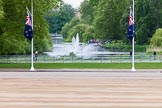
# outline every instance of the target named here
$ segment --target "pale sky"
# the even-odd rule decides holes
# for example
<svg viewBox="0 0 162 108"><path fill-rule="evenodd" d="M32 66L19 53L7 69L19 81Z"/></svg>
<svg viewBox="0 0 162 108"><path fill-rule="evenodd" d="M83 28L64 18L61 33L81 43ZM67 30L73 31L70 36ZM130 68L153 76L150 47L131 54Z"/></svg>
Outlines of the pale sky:
<svg viewBox="0 0 162 108"><path fill-rule="evenodd" d="M62 0L66 3L72 5L73 8L78 8L83 0Z"/></svg>

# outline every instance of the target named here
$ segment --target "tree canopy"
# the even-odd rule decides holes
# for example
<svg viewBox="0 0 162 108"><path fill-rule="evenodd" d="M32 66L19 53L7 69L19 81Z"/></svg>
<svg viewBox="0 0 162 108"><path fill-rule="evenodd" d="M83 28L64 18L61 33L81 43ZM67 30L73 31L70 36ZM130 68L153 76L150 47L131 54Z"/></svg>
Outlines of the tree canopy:
<svg viewBox="0 0 162 108"><path fill-rule="evenodd" d="M129 16L130 6L132 6L132 0L128 1L129 0L124 0L120 1L116 0L84 0L81 5L80 10L81 16L80 23L87 24L87 26L89 26L93 28L93 32L91 36L94 37L99 38L102 40L122 40L129 43L129 39L127 38L128 22ZM135 28L135 38L136 44L149 44L150 40L157 29L162 27L162 0L135 0ZM66 36L67 37L71 37L70 33L67 33L70 35ZM85 36L82 38L86 38L90 36ZM73 31L75 30L70 30L67 32Z"/></svg>
<svg viewBox="0 0 162 108"><path fill-rule="evenodd" d="M30 1L22 0L2 0L2 5L0 9L3 8L4 15L3 16L0 21L0 32L1 30L0 39L0 50L1 48L0 54L20 54L29 53L30 51L30 43L23 35L24 28L26 16L26 6L30 9L31 4ZM34 2L34 15L33 13L34 18L33 23L34 21L34 50L37 50L41 52L44 51L50 50L52 46L50 37L49 32L48 24L45 19L45 18L47 11L51 10L54 8L58 7L59 3L60 0L45 0L47 1L41 0L33 0Z"/></svg>
<svg viewBox="0 0 162 108"><path fill-rule="evenodd" d="M136 0L136 11L135 15L136 15L135 17L136 21L135 19L136 29L136 39L139 44L145 44L143 43L147 44L149 42L149 38L151 38L154 33L156 29L160 27L160 23L157 22L159 22L157 18L159 16L157 11L155 10L159 9L157 7L157 3L156 5L157 0L152 0L144 1L146 0L142 1L138 0L137 2Z"/></svg>
<svg viewBox="0 0 162 108"><path fill-rule="evenodd" d="M120 21L122 18L123 13L128 4L127 1L128 0L117 1L119 0L103 0L98 4L95 16L94 23L96 34L98 36L102 37L104 39L118 40L122 39L122 33L121 28L120 24L121 25Z"/></svg>
<svg viewBox="0 0 162 108"><path fill-rule="evenodd" d="M158 47L162 46L162 29L160 28L161 29L157 29L155 33L154 33L152 38L151 38L150 42L152 46Z"/></svg>
<svg viewBox="0 0 162 108"><path fill-rule="evenodd" d="M81 42L86 42L92 38L98 38L101 40L112 40L116 41L121 40L127 43L130 41L127 37L128 23L129 16L130 6L132 6L132 0L88 0L84 0L79 8L76 12L70 5L65 4L64 6L62 0L33 0L34 2L34 50L39 50L39 52L50 50L52 47L50 36L50 33L62 33L63 37L68 41L71 41L72 37L79 33ZM0 50L1 48L0 54L22 54L30 52L30 42L23 36L23 32L25 23L26 11L26 6L30 8L30 1L22 0L0 0ZM154 39L155 32L158 28L162 28L162 0L135 0L135 11L134 15L135 21L135 38L136 44L149 44L149 42L154 43L156 39ZM74 17L76 14L82 17ZM156 45L161 45L158 41Z"/></svg>
<svg viewBox="0 0 162 108"><path fill-rule="evenodd" d="M0 0L0 20L2 18L3 14L3 12L2 1Z"/></svg>
<svg viewBox="0 0 162 108"><path fill-rule="evenodd" d="M51 10L49 13L48 11L49 15L47 16L46 17L46 18L49 24L49 27L50 33L60 33L62 31L62 27L74 17L75 10L73 10L75 9L71 7L73 6L66 4L62 5L59 9Z"/></svg>

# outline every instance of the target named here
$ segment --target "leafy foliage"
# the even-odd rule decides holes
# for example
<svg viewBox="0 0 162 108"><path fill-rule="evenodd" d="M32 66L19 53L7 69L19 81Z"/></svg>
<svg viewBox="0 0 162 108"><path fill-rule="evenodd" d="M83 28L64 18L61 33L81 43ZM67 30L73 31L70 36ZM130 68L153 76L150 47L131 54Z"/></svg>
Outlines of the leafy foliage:
<svg viewBox="0 0 162 108"><path fill-rule="evenodd" d="M81 36L81 40L85 41L89 39L89 37L95 37L100 39L101 40L111 40L116 42L119 40L123 40L123 44L129 43L127 36L128 25L129 13L130 10L129 7L132 6L132 1L124 0L120 1L116 0L84 0L84 1L81 5L80 10L81 14L81 18L78 23L78 24L71 26L69 26L69 24L65 25L67 29L66 30L67 34L64 32L65 30L63 29L63 33L67 35L66 36L64 36L70 40L74 34L77 30L76 29L80 30L84 24L85 28L94 28L90 30L92 31L88 33L89 30L82 31ZM160 43L161 40L159 36L156 40L160 40L159 41L155 41L153 42L154 37L153 39L152 37L155 32L157 28L162 28L162 21L161 23L162 17L162 0L135 0L135 11L134 15L135 19L135 43L141 45L148 45L150 41L154 45L162 46L162 44ZM145 50L145 48L137 47L140 49ZM70 27L69 29L67 28ZM136 51L138 50L137 48Z"/></svg>
<svg viewBox="0 0 162 108"><path fill-rule="evenodd" d="M62 29L62 34L64 38L68 41L69 41L73 38L71 37L74 36L77 32L74 31L74 27L79 23L79 19L77 18L73 18L70 22L65 24L65 25Z"/></svg>
<svg viewBox="0 0 162 108"><path fill-rule="evenodd" d="M46 18L49 24L50 29L50 33L60 33L62 29L62 27L74 17L74 12L75 12L74 8L71 7L73 6L69 5L66 4L62 6L58 9L53 10L47 13L49 13L49 14Z"/></svg>
<svg viewBox="0 0 162 108"><path fill-rule="evenodd" d="M71 41L73 36L76 36L77 33L79 33L79 37L81 42L86 42L94 37L94 27L84 23L77 18L73 18L71 22L66 24L63 28L62 31L63 36L66 40L67 41Z"/></svg>
<svg viewBox="0 0 162 108"><path fill-rule="evenodd" d="M2 18L3 14L3 12L2 1L0 0L0 20Z"/></svg>
<svg viewBox="0 0 162 108"><path fill-rule="evenodd" d="M26 6L29 7L31 3L29 1L23 0L2 0L2 5L4 13L3 17L0 21L0 32L1 30L0 37L0 47L1 49L0 54L18 54L29 53L30 51L30 42L25 38L24 38L23 34L26 16ZM45 19L44 18L48 10L58 6L58 0L45 0L47 1L41 0L33 0L34 2L34 26L34 50L38 50L40 52L50 50L52 46L50 37L49 32L48 25Z"/></svg>
<svg viewBox="0 0 162 108"><path fill-rule="evenodd" d="M114 51L112 52L119 51L124 52L128 52L132 50L132 48L130 44L126 44L128 45L121 43L123 42L112 42L108 44L103 45L105 46L104 47L109 49L109 51ZM145 52L146 50L146 45L135 45L135 51L138 52Z"/></svg>
<svg viewBox="0 0 162 108"><path fill-rule="evenodd" d="M87 24L92 24L93 23L92 19L93 21L93 6L90 2L90 0L84 0L81 4L80 12L82 13L81 17L83 22Z"/></svg>
<svg viewBox="0 0 162 108"><path fill-rule="evenodd" d="M109 39L113 39L118 40L122 39L121 33L120 22L121 17L123 12L125 9L126 0L119 1L115 0L101 0L103 1L99 2L96 13L94 23L96 34L97 35L101 36L104 39L108 38Z"/></svg>
<svg viewBox="0 0 162 108"><path fill-rule="evenodd" d="M127 0L84 0L81 5L79 11L81 15L81 18L73 18L75 10L69 5L61 5L63 4L62 0L34 0L34 48L40 52L50 50L52 46L49 32L50 33L62 33L66 41L71 41L72 37L79 33L81 42L85 42L92 38L98 38L101 40L112 40L116 42L119 40L123 40L122 42L128 43L127 35L129 8L132 4L132 2ZM30 1L22 0L0 0L0 50L1 48L0 54L15 54L30 53L30 42L23 36L24 24L25 22L26 6L30 7ZM136 44L149 44L151 41L151 45L162 46L161 41L161 35L156 32L161 32L161 30L157 28L162 28L162 0L135 0L135 38Z"/></svg>
<svg viewBox="0 0 162 108"><path fill-rule="evenodd" d="M158 26L156 22L157 22L156 17L157 17L156 14L157 14L156 11L157 8L156 7L155 0L143 1L138 0L137 2L136 0L136 18L135 16L136 22L135 21L136 25L136 39L138 44L145 44L143 43L147 44L150 37L151 39L152 35L155 31L157 27Z"/></svg>
<svg viewBox="0 0 162 108"><path fill-rule="evenodd" d="M81 14L81 18L80 23L84 23L81 25L84 25L86 30L85 29L83 34L83 29L82 31L80 31L82 35L81 39L82 41L86 41L90 39L91 38L98 38L101 40L109 39L113 39L118 40L123 38L123 35L125 32L125 30L123 34L122 27L120 25L122 23L120 19L122 19L122 15L124 10L125 10L126 5L128 5L128 4L127 0L120 1L112 0L104 0L100 1L94 0L84 0L84 1L81 5L80 10ZM72 28L74 29L77 28L79 29L78 30L82 28L78 28L78 27L82 27L80 25L75 25L77 26ZM70 33L65 35L67 38L69 36L71 39ZM71 30L68 32L72 31L76 31L74 30ZM64 34L64 30L63 28L63 32ZM128 17L128 14L127 15Z"/></svg>
<svg viewBox="0 0 162 108"><path fill-rule="evenodd" d="M150 44L153 46L158 47L162 46L162 29L160 28L158 29L157 29L155 33L151 39Z"/></svg>

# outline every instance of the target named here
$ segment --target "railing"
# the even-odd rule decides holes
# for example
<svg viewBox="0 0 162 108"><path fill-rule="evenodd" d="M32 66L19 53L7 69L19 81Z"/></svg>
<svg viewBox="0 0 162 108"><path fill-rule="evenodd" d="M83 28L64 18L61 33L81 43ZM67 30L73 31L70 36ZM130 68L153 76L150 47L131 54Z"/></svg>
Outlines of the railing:
<svg viewBox="0 0 162 108"><path fill-rule="evenodd" d="M38 63L129 63L131 62L131 58L130 55L126 54L116 54L114 55L102 55L98 56L84 57L80 56L82 57L68 56L52 57L45 55L38 55L37 62L36 60L33 62ZM31 56L29 55L0 55L0 63L30 63L31 61ZM162 57L161 55L157 55L155 58L153 55L140 54L136 54L138 55L135 55L135 62L162 62Z"/></svg>

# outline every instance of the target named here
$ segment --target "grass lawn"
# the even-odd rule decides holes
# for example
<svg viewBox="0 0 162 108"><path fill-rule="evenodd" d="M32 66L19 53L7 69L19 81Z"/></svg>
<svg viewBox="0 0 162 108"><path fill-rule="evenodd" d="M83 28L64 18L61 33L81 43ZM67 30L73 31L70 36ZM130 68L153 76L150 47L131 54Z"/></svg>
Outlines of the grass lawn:
<svg viewBox="0 0 162 108"><path fill-rule="evenodd" d="M35 63L34 66L37 69L42 69L40 68L49 69L56 69L71 68L76 69L74 68L87 69L85 68L90 69L130 69L132 64L130 63ZM135 63L135 68L138 69L162 69L162 63ZM23 69L27 68L30 68L31 64L27 63L14 63L12 64L0 64L0 68L25 68Z"/></svg>

